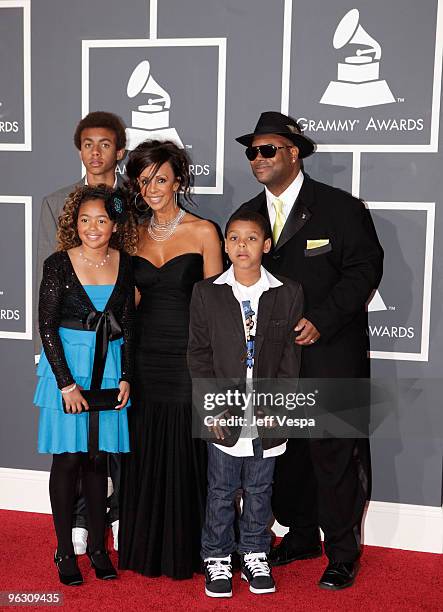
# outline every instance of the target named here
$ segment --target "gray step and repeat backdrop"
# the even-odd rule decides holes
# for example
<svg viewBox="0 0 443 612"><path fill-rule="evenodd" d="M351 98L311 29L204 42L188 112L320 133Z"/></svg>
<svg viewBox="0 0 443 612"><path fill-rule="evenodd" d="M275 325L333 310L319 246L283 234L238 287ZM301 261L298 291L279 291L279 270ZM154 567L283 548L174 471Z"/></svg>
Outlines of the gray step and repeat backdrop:
<svg viewBox="0 0 443 612"><path fill-rule="evenodd" d="M37 410L31 406L35 379L32 333L32 280L37 227L42 196L78 179L82 170L72 139L75 124L87 111L100 109L118 112L127 123L130 147L156 134L178 139L192 156L199 213L222 224L236 207L259 191L241 147L233 138L252 129L263 110L281 110L297 118L307 134L318 144L318 153L306 162L306 171L316 178L355 193L367 201L385 251L385 273L381 285L369 305L372 369L375 378L389 382L391 417L377 427L372 440L375 500L437 506L442 502L442 467L441 432L436 414L442 405L443 332L441 324L442 272L443 190L442 156L439 150L443 20L443 0L292 0L75 0L0 0L0 337L2 406L0 444L0 467L48 470L50 458L36 454ZM162 105L161 122L148 108L151 95Z"/></svg>

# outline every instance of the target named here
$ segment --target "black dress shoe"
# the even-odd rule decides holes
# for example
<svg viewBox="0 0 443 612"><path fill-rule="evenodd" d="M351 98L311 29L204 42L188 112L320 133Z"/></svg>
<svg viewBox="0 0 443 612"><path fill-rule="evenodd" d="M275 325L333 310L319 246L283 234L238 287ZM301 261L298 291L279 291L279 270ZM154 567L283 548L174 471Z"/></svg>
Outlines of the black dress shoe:
<svg viewBox="0 0 443 612"><path fill-rule="evenodd" d="M69 586L80 586L83 582L83 578L78 567L75 554L61 555L56 551L54 555L54 561L57 567L60 581L63 584Z"/></svg>
<svg viewBox="0 0 443 612"><path fill-rule="evenodd" d="M355 580L357 566L356 563L350 562L336 562L330 561L318 584L319 584L320 588L332 590L340 590L352 586Z"/></svg>
<svg viewBox="0 0 443 612"><path fill-rule="evenodd" d="M112 563L109 557L108 551L104 550L98 550L91 552L87 549L87 554L91 562L91 566L94 568L95 572L97 578L104 580L114 579L117 578L117 572Z"/></svg>
<svg viewBox="0 0 443 612"><path fill-rule="evenodd" d="M269 563L273 566L283 565L298 560L313 559L321 556L322 552L321 544L308 547L294 546L288 539L284 538L279 545L271 549L268 557Z"/></svg>

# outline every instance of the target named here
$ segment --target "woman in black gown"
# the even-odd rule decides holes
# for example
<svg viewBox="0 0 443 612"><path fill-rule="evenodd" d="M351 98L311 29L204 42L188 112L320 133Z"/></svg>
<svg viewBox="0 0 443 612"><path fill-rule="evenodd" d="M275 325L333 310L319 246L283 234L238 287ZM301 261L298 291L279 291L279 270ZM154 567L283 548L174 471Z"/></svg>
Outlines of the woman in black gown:
<svg viewBox="0 0 443 612"><path fill-rule="evenodd" d="M189 305L194 282L222 272L222 261L219 237L213 224L186 212L179 203L179 196L190 202L190 186L189 159L184 151L171 142L146 141L130 153L127 165L127 176L137 210L142 213L139 229L139 243L133 266L139 301L136 315L135 368L129 429L132 453L124 459L122 467L119 546L119 568L134 570L147 576L166 575L178 579L189 578L200 569L200 543L206 496L206 449L202 440L192 439L191 382L186 363L189 319Z"/></svg>

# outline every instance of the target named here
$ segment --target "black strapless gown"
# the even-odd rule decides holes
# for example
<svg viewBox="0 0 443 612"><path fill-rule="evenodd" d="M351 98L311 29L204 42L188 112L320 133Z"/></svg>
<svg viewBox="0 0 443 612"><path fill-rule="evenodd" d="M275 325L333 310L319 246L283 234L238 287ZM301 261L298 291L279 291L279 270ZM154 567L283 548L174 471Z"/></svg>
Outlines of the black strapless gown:
<svg viewBox="0 0 443 612"><path fill-rule="evenodd" d="M192 439L191 382L186 362L189 320L189 305L194 283L203 278L203 259L200 254L188 253L173 258L158 268L146 259L137 256L133 257L135 281L142 297L137 310L134 383L131 394L132 406L128 411L131 452L122 463L119 547L119 566L123 569L130 569L148 576L166 575L178 579L191 578L194 572L200 571L200 544L206 497L206 446L202 441Z"/></svg>

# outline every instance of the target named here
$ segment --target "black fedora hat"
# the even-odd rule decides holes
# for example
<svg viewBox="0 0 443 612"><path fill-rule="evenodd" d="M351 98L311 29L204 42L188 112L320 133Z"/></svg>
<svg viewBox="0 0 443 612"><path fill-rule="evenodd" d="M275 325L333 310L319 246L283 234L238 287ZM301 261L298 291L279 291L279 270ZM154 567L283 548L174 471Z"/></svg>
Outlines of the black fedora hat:
<svg viewBox="0 0 443 612"><path fill-rule="evenodd" d="M278 112L272 111L268 111L261 114L253 133L247 134L236 138L236 141L245 146L251 146L255 136L262 134L275 134L283 136L293 142L299 148L299 158L304 158L310 155L314 152L315 146L311 140L302 134L301 130L297 122L291 118Z"/></svg>

